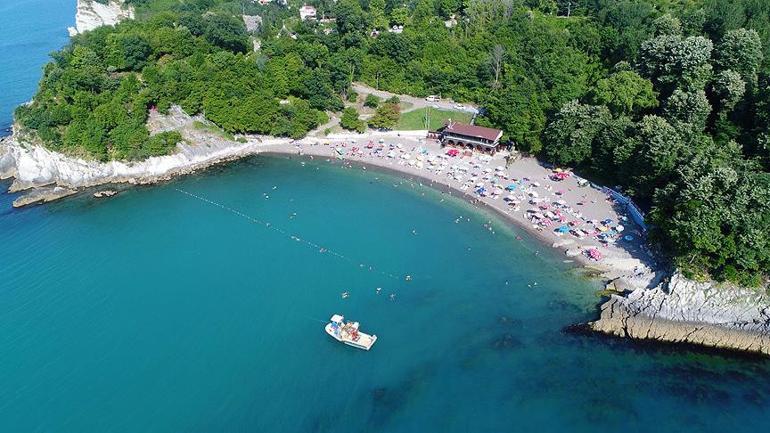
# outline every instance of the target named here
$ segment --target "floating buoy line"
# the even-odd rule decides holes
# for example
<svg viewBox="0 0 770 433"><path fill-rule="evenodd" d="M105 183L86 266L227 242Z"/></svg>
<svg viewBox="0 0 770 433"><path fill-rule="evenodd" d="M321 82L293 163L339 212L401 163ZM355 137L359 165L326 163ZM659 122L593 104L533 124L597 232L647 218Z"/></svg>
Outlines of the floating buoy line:
<svg viewBox="0 0 770 433"><path fill-rule="evenodd" d="M375 267L353 259L329 248L321 245L288 232L267 221L263 221L226 205L214 201L207 198L178 188L173 188L178 192L186 196L222 209L242 218L254 224L259 225L278 233L292 241L302 244L317 251L322 254L330 254L355 266L360 269L376 272L386 277L396 280L401 280L402 278L386 271L380 270ZM407 275L404 279L411 281L411 276Z"/></svg>

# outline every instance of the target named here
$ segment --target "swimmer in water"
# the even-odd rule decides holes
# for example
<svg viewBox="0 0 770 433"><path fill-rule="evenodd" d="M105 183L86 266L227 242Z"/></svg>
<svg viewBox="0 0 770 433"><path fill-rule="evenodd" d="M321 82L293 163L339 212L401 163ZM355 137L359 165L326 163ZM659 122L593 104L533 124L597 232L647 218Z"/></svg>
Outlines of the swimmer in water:
<svg viewBox="0 0 770 433"><path fill-rule="evenodd" d="M390 294L389 298L390 298L391 301L394 301L395 300L395 296L397 295L394 294Z"/></svg>
<svg viewBox="0 0 770 433"><path fill-rule="evenodd" d="M343 300L344 299L345 299L349 297L349 292L345 291L347 292L342 292L341 296Z"/></svg>
<svg viewBox="0 0 770 433"><path fill-rule="evenodd" d="M379 287L377 288L376 289L376 294L379 295L382 289Z"/></svg>

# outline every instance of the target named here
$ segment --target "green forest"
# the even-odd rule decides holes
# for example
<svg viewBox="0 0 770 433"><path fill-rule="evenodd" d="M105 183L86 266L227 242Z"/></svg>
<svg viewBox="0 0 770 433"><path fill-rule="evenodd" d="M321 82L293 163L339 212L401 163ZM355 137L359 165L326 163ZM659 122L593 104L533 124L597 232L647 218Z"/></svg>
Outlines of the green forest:
<svg viewBox="0 0 770 433"><path fill-rule="evenodd" d="M351 129L363 129L354 112L342 113L345 101L354 97L350 83L358 80L380 89L417 96L435 95L478 104L483 110L476 123L501 128L518 149L552 163L572 167L596 182L621 188L647 210L653 228L649 237L689 276L733 281L746 285L761 285L770 267L770 8L768 0L381 0L308 0L318 11L318 21L299 21L297 0L261 5L250 0L125 0L137 7L137 19L75 36L69 46L51 56L33 103L17 109L16 120L54 149L101 159L137 159L169 152L182 137L172 132L151 136L145 126L149 110L166 111L176 103L189 114L201 113L228 133L260 133L299 138L326 121L328 112L340 112ZM248 33L242 15L260 15L262 25Z"/></svg>

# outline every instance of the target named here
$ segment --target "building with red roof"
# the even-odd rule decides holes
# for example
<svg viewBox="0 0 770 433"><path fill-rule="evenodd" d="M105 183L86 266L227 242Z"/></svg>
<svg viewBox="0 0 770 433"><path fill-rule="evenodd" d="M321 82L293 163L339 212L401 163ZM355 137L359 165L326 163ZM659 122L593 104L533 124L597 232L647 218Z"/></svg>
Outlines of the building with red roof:
<svg viewBox="0 0 770 433"><path fill-rule="evenodd" d="M457 146L465 149L465 147L488 153L493 153L498 150L503 132L498 129L477 126L450 121L437 131L440 140L443 146Z"/></svg>

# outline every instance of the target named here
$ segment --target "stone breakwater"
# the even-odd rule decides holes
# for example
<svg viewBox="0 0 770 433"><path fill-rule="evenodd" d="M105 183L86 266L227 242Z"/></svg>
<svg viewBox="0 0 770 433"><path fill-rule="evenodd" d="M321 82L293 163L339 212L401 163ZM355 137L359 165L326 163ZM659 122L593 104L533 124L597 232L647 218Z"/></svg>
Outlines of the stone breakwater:
<svg viewBox="0 0 770 433"><path fill-rule="evenodd" d="M592 330L621 337L677 343L688 343L711 347L759 353L770 355L770 297L764 289L752 289L732 287L719 287L712 283L699 283L687 279L676 272L669 280L652 289L636 288L626 295L613 295L602 305L599 320L588 324Z"/></svg>
<svg viewBox="0 0 770 433"><path fill-rule="evenodd" d="M78 0L77 5L75 21L75 26L67 28L71 37L97 28L104 25L114 25L125 19L133 19L135 15L132 5L125 5L122 0L111 0L106 4L100 3L94 0Z"/></svg>

